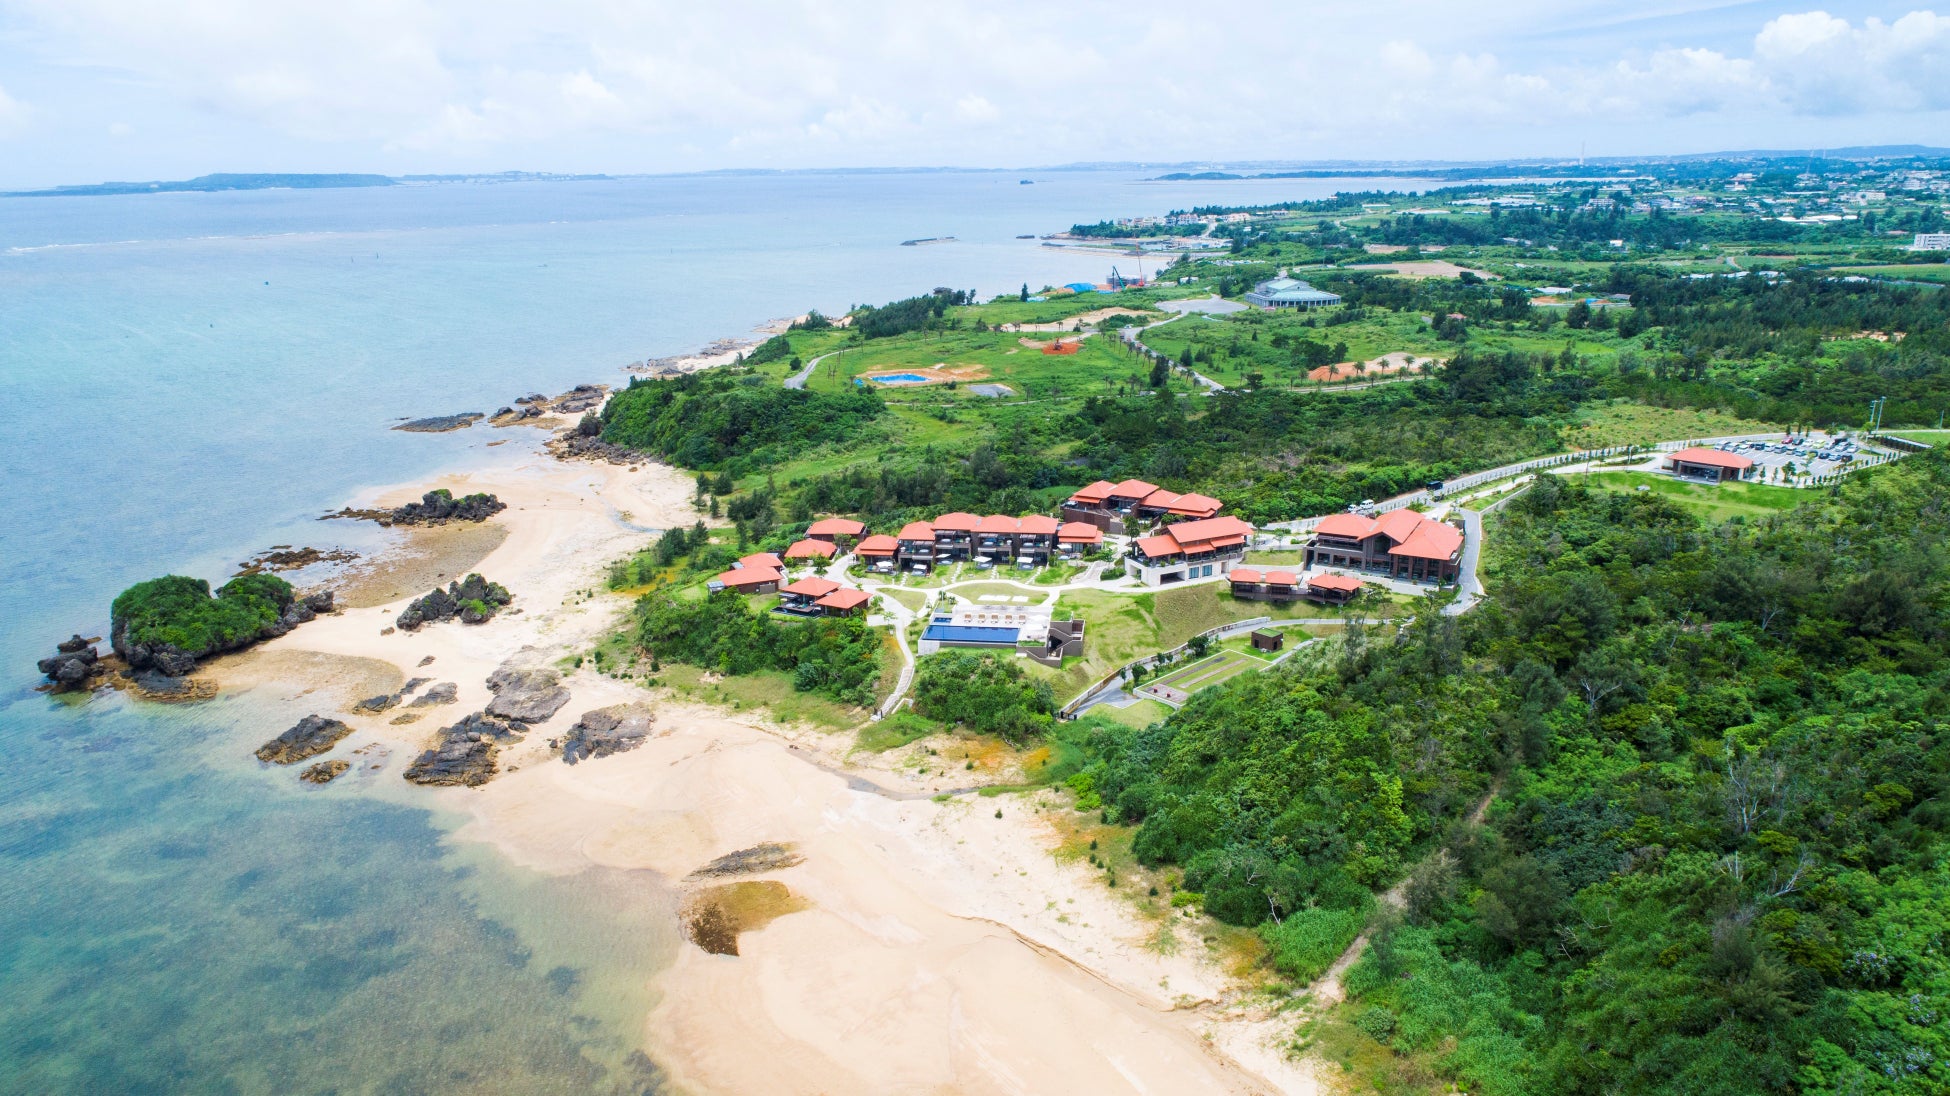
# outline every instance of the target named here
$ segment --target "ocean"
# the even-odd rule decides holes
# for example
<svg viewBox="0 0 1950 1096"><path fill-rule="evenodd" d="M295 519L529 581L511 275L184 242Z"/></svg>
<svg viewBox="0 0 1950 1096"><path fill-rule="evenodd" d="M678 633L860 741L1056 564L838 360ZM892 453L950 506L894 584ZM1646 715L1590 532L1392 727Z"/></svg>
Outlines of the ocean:
<svg viewBox="0 0 1950 1096"><path fill-rule="evenodd" d="M410 789L309 789L258 764L249 751L306 713L301 702L248 693L185 706L40 695L32 663L70 633L105 634L110 599L133 581L173 572L223 581L241 559L274 544L379 547L380 533L316 519L369 487L406 482L480 458L487 428L431 436L390 430L399 419L495 408L584 382L620 383L626 363L681 354L813 307L831 313L946 286L988 294L1107 275L1112 258L1044 247L1016 236L1208 203L1261 204L1412 183L1353 179L1150 183L1134 170L736 175L0 200L0 433L8 463L0 486L0 974L0 1091L290 1093L653 1092L660 1080L639 1042L650 977L678 948L662 883L617 872L546 878L447 837L459 820L426 809Z"/></svg>

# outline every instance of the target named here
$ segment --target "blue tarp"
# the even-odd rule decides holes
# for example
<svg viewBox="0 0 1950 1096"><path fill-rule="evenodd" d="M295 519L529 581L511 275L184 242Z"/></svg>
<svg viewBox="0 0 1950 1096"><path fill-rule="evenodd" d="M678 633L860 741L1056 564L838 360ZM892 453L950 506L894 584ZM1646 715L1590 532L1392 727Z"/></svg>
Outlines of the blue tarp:
<svg viewBox="0 0 1950 1096"><path fill-rule="evenodd" d="M1065 287L1077 293L1088 293L1096 291L1096 285L1089 283L1076 282L1078 283L1068 283Z"/></svg>
<svg viewBox="0 0 1950 1096"><path fill-rule="evenodd" d="M1020 630L1012 627L974 626L943 624L930 624L924 631L922 639L950 643L1015 646Z"/></svg>

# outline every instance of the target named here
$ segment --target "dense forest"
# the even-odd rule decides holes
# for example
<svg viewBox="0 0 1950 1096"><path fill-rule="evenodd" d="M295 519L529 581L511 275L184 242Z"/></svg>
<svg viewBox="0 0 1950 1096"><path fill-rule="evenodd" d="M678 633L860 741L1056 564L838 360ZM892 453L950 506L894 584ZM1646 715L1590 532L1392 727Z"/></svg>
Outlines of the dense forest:
<svg viewBox="0 0 1950 1096"><path fill-rule="evenodd" d="M733 475L764 468L809 450L853 440L886 409L878 394L866 388L835 394L823 394L759 383L758 378L693 373L680 378L652 381L634 380L606 403L600 416L603 440L654 454L682 467L705 470L727 469Z"/></svg>
<svg viewBox="0 0 1950 1096"><path fill-rule="evenodd" d="M1950 887L1949 656L1950 463L1934 453L1846 483L1781 516L1711 526L1659 496L1587 490L1546 477L1494 519L1492 598L1460 622L1425 612L1394 635L1352 635L1338 657L1209 689L1167 720L1140 732L1098 724L1088 738L1088 780L1112 816L1140 824L1135 851L1152 862L1180 864L1214 917L1263 926L1277 957L1304 977L1331 944L1351 938L1371 890L1406 875L1406 909L1383 925L1348 983L1356 1028L1481 1093L1939 1093L1950 1089L1950 916L1941 900ZM1480 824L1471 808L1493 794Z"/></svg>

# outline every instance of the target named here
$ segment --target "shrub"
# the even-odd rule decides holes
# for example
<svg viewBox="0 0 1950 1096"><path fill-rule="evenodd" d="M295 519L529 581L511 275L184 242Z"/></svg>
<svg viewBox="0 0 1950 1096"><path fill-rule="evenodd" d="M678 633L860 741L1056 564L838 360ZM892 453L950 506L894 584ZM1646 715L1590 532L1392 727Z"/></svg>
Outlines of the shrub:
<svg viewBox="0 0 1950 1096"><path fill-rule="evenodd" d="M257 638L264 628L276 622L294 598L291 585L282 579L265 573L234 578L212 596L207 581L172 575L138 583L117 596L112 605L112 626L118 650L126 645L169 646L198 656L234 647Z"/></svg>
<svg viewBox="0 0 1950 1096"><path fill-rule="evenodd" d="M1334 909L1312 907L1295 911L1280 922L1262 925L1260 930L1271 951L1273 964L1280 973L1299 982L1310 982L1320 977L1351 944L1366 923L1368 912L1365 907Z"/></svg>
<svg viewBox="0 0 1950 1096"><path fill-rule="evenodd" d="M915 678L915 712L928 718L960 724L982 733L994 733L1018 744L1045 732L1052 726L1056 700L1047 682L1032 681L1013 662L988 653L948 651L923 660Z"/></svg>

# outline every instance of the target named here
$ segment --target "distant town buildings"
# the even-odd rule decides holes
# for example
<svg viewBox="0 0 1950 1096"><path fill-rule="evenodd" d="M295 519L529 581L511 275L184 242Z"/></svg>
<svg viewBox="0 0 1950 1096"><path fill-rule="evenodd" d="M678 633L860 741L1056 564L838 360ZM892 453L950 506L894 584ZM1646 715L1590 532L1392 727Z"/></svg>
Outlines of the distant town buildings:
<svg viewBox="0 0 1950 1096"><path fill-rule="evenodd" d="M1917 251L1943 251L1950 250L1950 233L1917 233L1910 250Z"/></svg>

